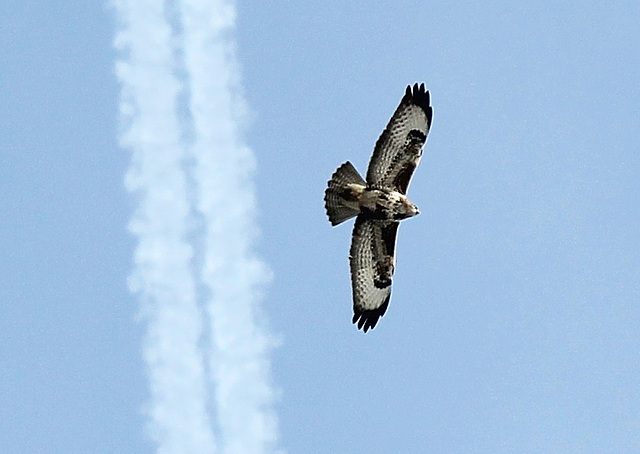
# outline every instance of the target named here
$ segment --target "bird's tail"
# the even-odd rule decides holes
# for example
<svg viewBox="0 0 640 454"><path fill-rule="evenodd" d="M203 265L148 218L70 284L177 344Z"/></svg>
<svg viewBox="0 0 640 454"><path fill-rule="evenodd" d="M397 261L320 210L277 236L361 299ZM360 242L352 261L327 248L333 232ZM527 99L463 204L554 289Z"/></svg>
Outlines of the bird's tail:
<svg viewBox="0 0 640 454"><path fill-rule="evenodd" d="M366 188L366 183L351 163L347 161L338 168L334 173L328 183L328 187L325 192L325 206L328 217L332 225L337 225L359 214L360 213L359 202L359 198Z"/></svg>

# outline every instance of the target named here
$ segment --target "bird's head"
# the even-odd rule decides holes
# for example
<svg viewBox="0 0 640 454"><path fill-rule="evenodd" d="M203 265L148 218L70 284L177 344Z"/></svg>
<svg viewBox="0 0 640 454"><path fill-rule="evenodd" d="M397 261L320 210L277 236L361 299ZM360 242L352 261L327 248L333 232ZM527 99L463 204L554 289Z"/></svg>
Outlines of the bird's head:
<svg viewBox="0 0 640 454"><path fill-rule="evenodd" d="M408 199L406 199L406 210L408 214L407 218L408 217L417 216L420 212L418 207Z"/></svg>
<svg viewBox="0 0 640 454"><path fill-rule="evenodd" d="M404 219L415 216L419 214L419 210L417 206L409 200L406 196L402 195L399 201L400 201L396 215L396 219L401 220L399 219Z"/></svg>

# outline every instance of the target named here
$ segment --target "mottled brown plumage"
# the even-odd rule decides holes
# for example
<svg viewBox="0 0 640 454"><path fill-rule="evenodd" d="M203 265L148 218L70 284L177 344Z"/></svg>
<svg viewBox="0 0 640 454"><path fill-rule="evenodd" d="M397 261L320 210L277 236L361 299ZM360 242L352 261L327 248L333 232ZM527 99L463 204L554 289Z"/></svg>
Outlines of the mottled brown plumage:
<svg viewBox="0 0 640 454"><path fill-rule="evenodd" d="M430 103L430 96L423 84L408 86L403 98L377 142L364 181L350 162L343 163L333 175L325 192L325 206L331 225L337 225L357 215L353 231L350 252L350 264L354 314L352 322L365 331L374 327L387 308L390 300L392 279L395 267L395 243L399 221L418 214L418 209L406 196L410 179L421 158L423 148L430 130L433 112Z"/></svg>

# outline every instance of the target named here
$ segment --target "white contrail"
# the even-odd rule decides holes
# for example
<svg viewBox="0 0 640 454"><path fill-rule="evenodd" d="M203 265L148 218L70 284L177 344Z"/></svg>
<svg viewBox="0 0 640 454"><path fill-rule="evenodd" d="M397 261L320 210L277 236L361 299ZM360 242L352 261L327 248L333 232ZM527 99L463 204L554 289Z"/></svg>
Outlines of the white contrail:
<svg viewBox="0 0 640 454"><path fill-rule="evenodd" d="M140 293L144 303L143 313L149 321L144 351L149 371L151 402L148 409L151 433L161 453L212 453L216 447L207 408L206 376L204 372L202 353L198 350L203 324L197 301L196 286L191 268L193 249L188 242L188 220L190 212L183 162L185 150L181 142L181 129L177 113L177 104L182 86L174 75L175 65L171 43L172 31L165 19L166 12L162 1L115 1L120 27L115 44L127 56L115 67L122 86L120 110L124 126L119 140L123 146L132 150L132 160L126 180L127 189L136 194L139 205L129 228L140 240L135 255L136 268L132 279L132 289Z"/></svg>
<svg viewBox="0 0 640 454"><path fill-rule="evenodd" d="M275 343L261 324L260 292L271 273L251 250L256 232L254 191L251 180L255 165L253 154L243 143L239 129L244 108L239 86L233 41L229 35L234 24L234 4L219 0L183 0L171 5L180 16L182 32L176 32L167 19L170 15L164 0L113 0L120 24L115 46L124 54L116 69L122 85L121 112L123 127L120 137L121 144L132 151L132 162L126 178L127 189L136 195L139 203L130 228L139 239L131 288L140 294L149 328L143 352L149 369L151 396L148 412L151 433L161 453L262 453L275 452L278 440L277 419L272 407L274 398L270 375L269 351ZM180 116L182 101L188 100L189 115ZM196 216L203 226L196 231L190 221ZM205 314L209 316L209 324L202 321ZM207 294L198 295L201 287Z"/></svg>
<svg viewBox="0 0 640 454"><path fill-rule="evenodd" d="M252 178L255 168L254 155L241 138L240 127L245 109L241 93L234 44L231 34L234 26L235 12L233 3L225 0L185 0L180 3L183 22L185 68L190 81L190 108L193 124L194 141L192 150L195 160L194 180L197 186L197 209L205 221L202 280L210 293L208 308L211 319L212 350L211 371L216 387L215 409L223 451L230 454L273 453L278 443L277 418L272 408L274 397L271 382L268 354L274 343L260 324L261 316L259 309L261 288L270 278L270 272L252 251L256 228L255 216L256 208Z"/></svg>

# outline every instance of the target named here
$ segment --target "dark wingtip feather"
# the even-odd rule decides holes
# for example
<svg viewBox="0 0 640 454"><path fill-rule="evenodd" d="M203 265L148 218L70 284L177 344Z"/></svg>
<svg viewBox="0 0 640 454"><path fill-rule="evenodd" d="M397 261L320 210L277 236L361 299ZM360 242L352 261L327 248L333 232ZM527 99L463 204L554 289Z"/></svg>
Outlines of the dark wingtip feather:
<svg viewBox="0 0 640 454"><path fill-rule="evenodd" d="M430 92L425 87L424 83L420 84L416 83L412 86L408 85L402 101L404 103L416 105L423 109L427 117L428 125L430 128L433 115L433 110L430 104Z"/></svg>
<svg viewBox="0 0 640 454"><path fill-rule="evenodd" d="M381 306L375 309L371 310L361 310L354 307L354 315L352 319L352 323L357 325L358 329L362 329L366 333L370 329L374 329L378 321L385 313L387 309L390 299L390 295Z"/></svg>

